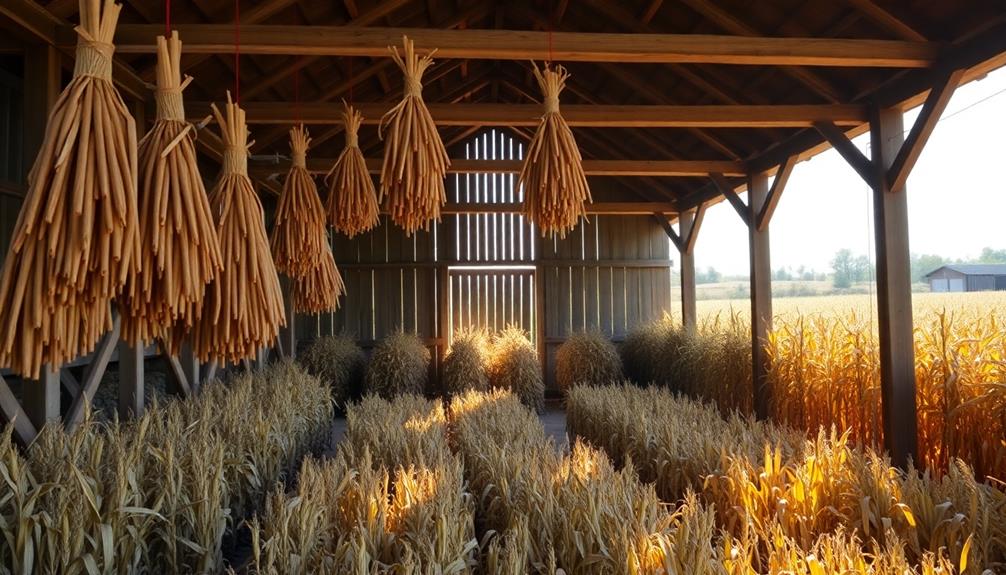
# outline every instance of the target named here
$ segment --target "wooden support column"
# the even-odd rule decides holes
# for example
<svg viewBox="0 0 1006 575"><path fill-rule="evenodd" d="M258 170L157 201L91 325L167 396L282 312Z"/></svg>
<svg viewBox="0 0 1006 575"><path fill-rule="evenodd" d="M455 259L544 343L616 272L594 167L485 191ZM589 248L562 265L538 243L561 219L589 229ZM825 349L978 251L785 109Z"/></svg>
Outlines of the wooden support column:
<svg viewBox="0 0 1006 575"><path fill-rule="evenodd" d="M696 295L696 286L694 256L694 248L699 230L703 221L706 208L705 204L700 204L697 208L681 212L678 216L680 233L676 232L666 217L661 214L653 214L661 225L670 239L677 249L680 257L682 318L682 326L688 334L695 334L697 326Z"/></svg>
<svg viewBox="0 0 1006 575"><path fill-rule="evenodd" d="M144 408L144 347L141 341L129 342L119 340L118 345L118 411L120 419L124 420L141 416Z"/></svg>
<svg viewBox="0 0 1006 575"><path fill-rule="evenodd" d="M26 177L42 144L49 113L59 96L61 87L60 76L60 53L55 47L48 45L30 45L25 48L24 65L23 145L24 171Z"/></svg>
<svg viewBox="0 0 1006 575"><path fill-rule="evenodd" d="M42 367L42 371L38 380L25 380L23 387L23 404L25 412L35 428L40 430L45 424L60 421L60 397L61 388L58 370L47 364Z"/></svg>
<svg viewBox="0 0 1006 575"><path fill-rule="evenodd" d="M200 363L193 350L190 343L186 341L182 345L180 349L179 360L182 370L189 384L190 389L193 394L198 393L201 386L200 375Z"/></svg>
<svg viewBox="0 0 1006 575"><path fill-rule="evenodd" d="M450 345L450 337L451 333L450 324L451 320L450 311L450 278L448 265L444 263L439 266L436 271L437 303L437 335L440 342L437 348L437 358L436 368L437 374L442 374L443 363Z"/></svg>
<svg viewBox="0 0 1006 575"><path fill-rule="evenodd" d="M769 231L767 225L762 229L756 224L757 216L765 205L769 195L768 175L763 172L749 175L748 191L750 268L750 276L753 384L754 388L754 411L757 418L764 419L769 418L770 393L767 385L769 364L765 346L772 324L771 272Z"/></svg>
<svg viewBox="0 0 1006 575"><path fill-rule="evenodd" d="M296 357L296 338L295 315L293 304L293 279L281 274L280 278L286 319L286 326L281 328L280 337L280 347L281 353L284 358L293 359Z"/></svg>
<svg viewBox="0 0 1006 575"><path fill-rule="evenodd" d="M907 192L904 186L894 189L889 187L888 169L894 164L904 141L903 112L897 109L877 110L871 121L871 153L876 170L873 187L876 255L878 319L880 346L881 388L885 444L893 463L903 468L917 453L917 415L914 361L912 304L907 199Z"/></svg>

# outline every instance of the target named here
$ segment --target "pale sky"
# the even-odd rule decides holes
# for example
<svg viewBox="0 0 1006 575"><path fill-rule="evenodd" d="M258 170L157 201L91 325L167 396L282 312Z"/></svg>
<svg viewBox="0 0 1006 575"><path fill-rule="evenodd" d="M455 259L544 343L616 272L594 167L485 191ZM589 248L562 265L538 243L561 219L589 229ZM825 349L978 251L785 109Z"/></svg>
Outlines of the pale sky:
<svg viewBox="0 0 1006 575"><path fill-rule="evenodd" d="M991 72L986 78L963 85L956 91L909 178L908 187L910 245L913 253L932 253L954 258L976 256L984 246L1006 249L1006 181L1001 176L1006 160L1006 68ZM829 271L831 258L838 249L848 248L873 260L872 212L869 188L837 152L830 150L796 165L771 223L771 261L773 269L803 265L818 271ZM713 267L727 275L748 275L748 234L731 206L724 201L708 209L695 249L697 268ZM855 138L854 143L869 156L869 134ZM905 113L905 130L909 130L917 115L918 108Z"/></svg>

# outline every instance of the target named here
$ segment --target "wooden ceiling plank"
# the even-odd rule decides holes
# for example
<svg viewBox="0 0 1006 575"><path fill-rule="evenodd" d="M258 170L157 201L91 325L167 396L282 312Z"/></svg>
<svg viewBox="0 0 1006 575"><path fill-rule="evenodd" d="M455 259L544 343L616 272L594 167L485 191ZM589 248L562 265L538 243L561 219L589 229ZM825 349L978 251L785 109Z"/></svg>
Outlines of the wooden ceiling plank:
<svg viewBox="0 0 1006 575"><path fill-rule="evenodd" d="M664 0L651 0L640 18L641 24L647 25L651 22L662 5Z"/></svg>
<svg viewBox="0 0 1006 575"><path fill-rule="evenodd" d="M452 30L419 28L358 28L338 26L248 25L242 28L242 52L249 54L276 54L322 56L386 56L388 45L396 45L404 34L412 38L421 51L437 48L438 57L501 60L545 60L598 62L645 63L695 63L749 65L922 68L932 65L939 55L939 47L932 43L863 39L748 37L690 34L625 34L570 32L552 32L550 50L547 32L479 29ZM233 50L233 26L218 24L182 24L177 27L185 40L187 53L227 53ZM115 39L117 49L123 53L153 53L154 39L163 29L160 25L119 25ZM67 29L57 35L65 39L71 31Z"/></svg>
<svg viewBox="0 0 1006 575"><path fill-rule="evenodd" d="M569 126L587 128L757 128L771 127L788 128L813 127L821 122L839 126L857 126L868 120L866 107L861 105L761 105L739 106L707 105L688 106L668 105L635 105L567 104L562 107L563 116ZM536 104L508 104L502 103L458 104L434 101L427 104L437 126L465 126L475 124L501 126L536 126L540 123L541 107ZM307 124L338 124L342 122L341 109L326 102L304 102L295 110L286 102L244 102L242 106L246 111L248 122L252 124L290 124L299 120ZM389 102L355 102L355 106L364 114L364 124L376 124L393 105ZM203 117L209 102L192 102L193 116Z"/></svg>
<svg viewBox="0 0 1006 575"><path fill-rule="evenodd" d="M889 32L901 39L910 41L925 42L927 38L905 22L871 0L846 0L851 6L868 18Z"/></svg>

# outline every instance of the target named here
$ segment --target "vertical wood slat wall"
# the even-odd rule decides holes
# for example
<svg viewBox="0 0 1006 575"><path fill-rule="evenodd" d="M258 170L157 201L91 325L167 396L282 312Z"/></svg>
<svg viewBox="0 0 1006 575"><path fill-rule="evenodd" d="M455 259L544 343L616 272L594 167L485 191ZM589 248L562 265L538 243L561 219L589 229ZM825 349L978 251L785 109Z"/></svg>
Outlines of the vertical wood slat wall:
<svg viewBox="0 0 1006 575"><path fill-rule="evenodd" d="M27 172L22 154L23 79L0 69L0 186L13 190L22 188L23 176ZM8 250L10 241L22 202L22 199L11 194L0 193L0 264L2 264Z"/></svg>
<svg viewBox="0 0 1006 575"><path fill-rule="evenodd" d="M298 319L298 340L309 341L320 335L351 333L367 348L395 329L414 331L426 340L434 358L442 358L453 332L473 325L497 330L513 323L528 331L533 341L540 332L535 315L536 277L544 278L544 334L547 385L553 389L554 358L557 347L573 331L597 328L617 342L638 324L657 319L670 310L670 254L667 236L651 216L594 216L583 222L564 239L536 238L536 230L518 214L486 214L446 215L442 222L410 238L383 217L379 228L350 240L338 234L333 235L334 254L348 289L337 313ZM514 174L468 174L448 176L447 201L491 204L523 201ZM501 131L489 130L478 135L466 145L466 157L476 159L521 159L522 144ZM439 317L448 318L441 327Z"/></svg>

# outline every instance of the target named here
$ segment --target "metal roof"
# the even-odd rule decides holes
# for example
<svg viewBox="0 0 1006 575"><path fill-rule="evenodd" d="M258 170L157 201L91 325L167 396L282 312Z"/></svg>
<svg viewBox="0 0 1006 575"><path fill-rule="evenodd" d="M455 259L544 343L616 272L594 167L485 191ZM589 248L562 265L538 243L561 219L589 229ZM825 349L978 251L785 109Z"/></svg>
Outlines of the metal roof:
<svg viewBox="0 0 1006 575"><path fill-rule="evenodd" d="M943 269L949 269L969 276L988 275L1006 275L1006 264L948 264L940 267L926 274L927 278L939 271Z"/></svg>

